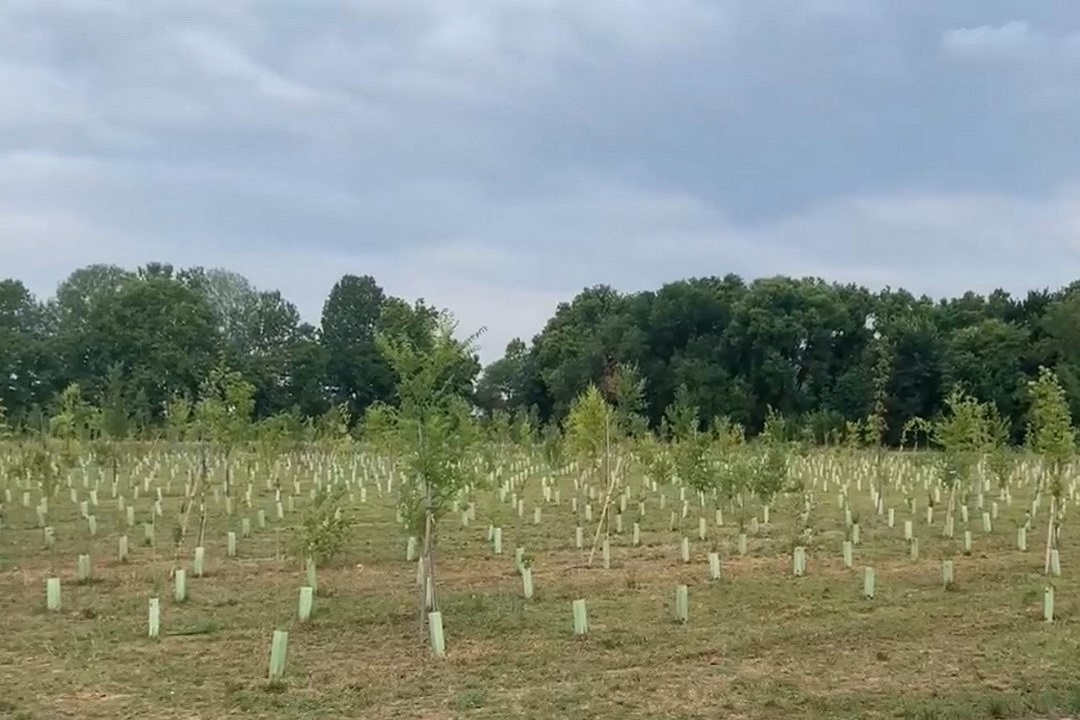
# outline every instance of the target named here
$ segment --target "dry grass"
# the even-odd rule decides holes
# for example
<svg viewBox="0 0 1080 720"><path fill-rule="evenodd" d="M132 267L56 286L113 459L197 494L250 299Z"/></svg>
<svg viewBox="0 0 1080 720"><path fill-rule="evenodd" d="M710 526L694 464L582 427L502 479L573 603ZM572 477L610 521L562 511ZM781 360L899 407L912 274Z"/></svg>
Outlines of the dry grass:
<svg viewBox="0 0 1080 720"><path fill-rule="evenodd" d="M1066 576L1057 580L1057 623L1041 621L1041 545L1033 532L1029 553L1015 550L1015 528L1025 502L1019 495L987 537L973 516L974 553L967 557L920 518L921 560L912 562L902 535L902 512L892 530L876 517L867 524L851 571L841 561L842 519L834 503L820 502L807 577L791 575L791 516L774 509L772 524L751 540L750 557L735 557L735 528L710 526L708 542L693 542L693 563L679 562L679 534L668 530L669 515L650 501L640 548L629 547L629 534L613 537L613 568L583 568L585 554L574 549L567 479L562 506L546 505L541 527L528 522L540 488L531 486L525 521L506 522L503 556L494 556L485 538L490 499L481 502L476 522L467 529L448 516L441 530L440 595L448 642L448 658L432 660L416 635L415 566L404 561L404 541L394 527L391 500L370 489L368 503L351 508L359 527L345 557L319 573L320 593L310 625L294 621L298 589L305 579L299 561L274 558L291 537L276 524L239 541L240 558L225 558L225 531L241 524L215 508L207 534L208 576L190 580L190 601L173 604L168 573L172 554L141 546L141 528L130 531L131 559L124 565L114 559L123 518L103 485L97 538L91 538L63 488L49 513L59 540L46 552L32 510L10 505L0 537L0 717L25 718L564 718L916 718L1059 717L1080 712L1080 656L1077 652L1078 591L1071 545L1062 548ZM276 628L291 629L286 685L273 688L265 681L271 633ZM512 553L520 543L533 555L536 598L522 601ZM572 636L570 601L587 598L591 633L580 641ZM157 593L162 600L164 638L146 639L147 599ZM677 583L690 585L690 622L684 626L672 622L672 597ZM63 610L45 612L45 579L52 575L63 581ZM724 580L709 584L705 554L715 545L724 557ZM82 586L75 582L76 555L92 554L95 580ZM876 569L878 593L872 602L860 597L865 564ZM940 563L946 553L956 558L956 587L942 589ZM150 500L137 502L140 520L148 515ZM169 529L158 526L157 541L164 547ZM255 507L273 506L264 492Z"/></svg>

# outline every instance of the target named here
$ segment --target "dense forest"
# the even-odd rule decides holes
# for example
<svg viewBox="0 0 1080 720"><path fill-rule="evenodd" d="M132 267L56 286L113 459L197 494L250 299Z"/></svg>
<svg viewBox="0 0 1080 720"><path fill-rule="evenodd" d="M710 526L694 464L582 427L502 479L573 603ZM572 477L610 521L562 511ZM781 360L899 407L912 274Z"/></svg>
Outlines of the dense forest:
<svg viewBox="0 0 1080 720"><path fill-rule="evenodd" d="M630 377L640 393L648 423L657 428L680 388L705 421L724 418L755 434L771 409L785 416L792 431L821 442L835 439L878 409L884 412L887 442L898 445L923 420L940 416L948 393L956 387L993 406L1011 425L1014 441L1022 440L1027 408L1027 383L1043 366L1054 370L1067 392L1074 417L1080 417L1080 282L1056 291L1038 290L1017 299L1002 291L938 300L889 289L880 292L813 279L774 277L748 282L732 275L676 281L653 291L624 294L605 286L589 288L562 305L532 342L511 341L502 358L483 369L475 355L464 353L454 379L482 415L529 415L540 422L562 421L575 397L592 384L614 393L614 379ZM318 327L302 322L296 307L277 291L258 289L239 274L221 270L152 264L134 271L101 264L78 269L59 285L53 298L37 300L19 280L0 280L0 409L9 429L33 430L42 426L70 387L112 418L113 433L146 436L160 432L171 402L196 399L216 372L241 376L252 388L255 418L288 417L302 423L336 413L354 422L373 404L397 402L396 376L378 340L390 336L423 351L444 313L421 300L409 301L387 295L372 277L345 275L329 291Z"/></svg>

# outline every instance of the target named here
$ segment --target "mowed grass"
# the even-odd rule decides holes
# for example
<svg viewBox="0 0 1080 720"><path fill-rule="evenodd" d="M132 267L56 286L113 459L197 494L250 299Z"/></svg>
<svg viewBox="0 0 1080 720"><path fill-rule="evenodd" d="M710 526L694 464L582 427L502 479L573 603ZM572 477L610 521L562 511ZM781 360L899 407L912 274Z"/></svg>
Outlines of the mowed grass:
<svg viewBox="0 0 1080 720"><path fill-rule="evenodd" d="M476 519L467 529L450 513L439 526L438 584L447 637L448 657L434 660L419 637L415 564L405 561L405 537L395 522L392 497L368 482L367 502L348 506L356 528L347 549L332 566L320 568L314 618L304 625L295 620L298 592L306 577L293 547L293 525L306 502L312 474L285 477L283 493L302 481L295 512L275 521L273 497L259 478L252 510L239 501L233 518L211 499L206 538L207 577L190 579L188 602L172 602L170 535L183 483L174 479L156 530L157 549L143 546L140 523L151 513L152 493L136 500L137 526L128 530L107 482L99 485L98 536L91 538L65 483L50 503L49 519L58 541L46 551L33 509L22 507L20 481L7 479L13 494L0 536L0 717L25 718L508 718L1011 718L1080 716L1080 644L1075 557L1067 524L1061 548L1064 576L1056 579L1056 622L1042 621L1044 517L1036 524L1027 553L1016 549L1016 527L1031 499L1020 486L987 536L976 511L967 526L956 517L956 540L942 538L943 512L927 527L921 507L914 517L921 557L912 561L902 522L911 518L898 491L886 503L897 509L896 528L872 515L869 494L850 489L863 521L853 570L842 565L844 522L833 487L817 494L807 576L793 578L791 556L796 521L787 498L774 504L771 522L750 538L748 557L737 556L734 516L718 528L708 508L708 541L697 540L697 507L683 523L693 548L691 564L679 560L680 531L669 530L670 510L679 507L678 488L667 486L666 509L648 492L640 547L630 547L640 479L630 478L634 492L621 535L612 534L612 569L585 566L588 553L574 549L573 480L560 477L561 504L543 503L539 478L527 482L524 519L487 492L478 494ZM276 628L290 630L286 683L274 687L266 680L271 635ZM531 555L537 595L525 602L513 558L519 544ZM590 635L573 637L571 600L587 599ZM146 638L148 598L162 598L162 638ZM243 515L251 517L253 537L238 539L238 558L226 558L226 531L239 531ZM674 589L680 583L689 585L689 623L673 620ZM54 575L62 579L62 609L45 611L45 580ZM486 533L491 517L503 524L503 555L494 555ZM715 547L723 557L723 580L709 583L706 554ZM76 584L76 557L83 552L92 556L93 581ZM876 570L876 598L862 597L862 567ZM942 588L941 559L955 558L955 587ZM117 538L127 529L131 559L117 562ZM961 553L964 529L974 532L973 554ZM190 571L194 540L189 537L181 563ZM267 510L268 528L256 530L256 509ZM543 522L532 525L532 509L542 506ZM73 482L82 500L81 470Z"/></svg>

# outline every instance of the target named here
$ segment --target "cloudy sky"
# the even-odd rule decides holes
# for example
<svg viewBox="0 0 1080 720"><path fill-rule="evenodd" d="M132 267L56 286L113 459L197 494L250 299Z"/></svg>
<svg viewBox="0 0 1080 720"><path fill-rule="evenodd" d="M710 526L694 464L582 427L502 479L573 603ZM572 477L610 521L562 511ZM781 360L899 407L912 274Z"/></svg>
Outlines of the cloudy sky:
<svg viewBox="0 0 1080 720"><path fill-rule="evenodd" d="M1060 286L1080 274L1080 2L1018 0L107 0L1 0L0 5L0 275L20 278L43 298L73 269L93 262L225 266L263 287L280 289L313 321L332 283L343 273L373 274L390 293L450 307L468 330L485 325L484 359L496 357L510 337L538 332L558 302L595 283L636 291L690 275L808 275L934 294Z"/></svg>

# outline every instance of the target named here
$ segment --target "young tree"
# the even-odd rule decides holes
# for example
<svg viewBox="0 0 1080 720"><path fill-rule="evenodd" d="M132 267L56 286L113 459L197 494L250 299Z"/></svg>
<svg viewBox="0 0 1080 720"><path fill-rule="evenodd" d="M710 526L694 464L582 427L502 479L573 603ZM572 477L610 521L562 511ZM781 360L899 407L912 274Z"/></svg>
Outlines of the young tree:
<svg viewBox="0 0 1080 720"><path fill-rule="evenodd" d="M910 446L913 451L918 451L920 436L928 444L933 431L933 424L929 421L921 417L915 416L904 423L901 433L900 444L901 449L908 445L910 440Z"/></svg>
<svg viewBox="0 0 1080 720"><path fill-rule="evenodd" d="M595 385L590 385L572 404L566 420L566 433L567 443L576 455L585 461L590 476L595 478L598 473L603 479L605 488L604 502L587 564L591 565L602 529L606 529L610 502L614 487L614 476L612 472L612 437L615 420L614 411Z"/></svg>
<svg viewBox="0 0 1080 720"><path fill-rule="evenodd" d="M165 419L166 427L166 437L170 442L179 443L186 439L191 431L193 408L190 399L184 395L174 394L166 405Z"/></svg>
<svg viewBox="0 0 1080 720"><path fill-rule="evenodd" d="M211 371L202 388L200 400L195 408L195 424L201 440L213 442L223 454L225 463L225 492L227 496L231 494L231 460L234 449L249 439L252 427L252 415L254 408L254 386L244 378L240 372L230 369L222 360Z"/></svg>
<svg viewBox="0 0 1080 720"><path fill-rule="evenodd" d="M381 402L370 405L365 411L360 426L360 438L377 452L382 453L393 459L398 451L397 410L392 406Z"/></svg>
<svg viewBox="0 0 1080 720"><path fill-rule="evenodd" d="M565 441L557 423L550 423L541 431L541 453L547 465L549 471L553 473L562 469L565 462Z"/></svg>
<svg viewBox="0 0 1080 720"><path fill-rule="evenodd" d="M49 421L51 431L54 436L64 441L65 453L72 455L72 444L89 439L99 424L99 412L84 399L80 386L76 383L70 383L58 397L56 411Z"/></svg>
<svg viewBox="0 0 1080 720"><path fill-rule="evenodd" d="M536 428L533 423L533 419L528 412L519 407L513 414L510 429L510 434L515 446L526 451L532 448L536 441Z"/></svg>
<svg viewBox="0 0 1080 720"><path fill-rule="evenodd" d="M682 383L677 389L673 400L665 409L662 421L662 429L670 439L676 439L682 437L688 437L700 426L699 407L693 403L691 395L686 385Z"/></svg>
<svg viewBox="0 0 1080 720"><path fill-rule="evenodd" d="M876 489L876 503L875 512L880 515L884 513L886 482L884 463L885 453L885 442L887 430L887 407L894 354L891 345L881 336L880 332L874 331L873 349L875 357L872 382L873 392L873 407L866 424L872 434L874 453L874 474Z"/></svg>
<svg viewBox="0 0 1080 720"><path fill-rule="evenodd" d="M1005 490L1013 468L1013 460L1009 445L1011 430L1009 420L1000 414L996 405L990 405L987 416L987 439L989 452L987 456L987 468L995 482L996 489L1000 492Z"/></svg>
<svg viewBox="0 0 1080 720"><path fill-rule="evenodd" d="M315 440L332 448L345 449L351 444L350 427L352 423L348 406L345 402L332 406L315 420Z"/></svg>
<svg viewBox="0 0 1080 720"><path fill-rule="evenodd" d="M636 438L642 437L648 430L646 394L646 382L636 365L621 363L615 367L608 381L608 395L614 401L615 420L620 435Z"/></svg>
<svg viewBox="0 0 1080 720"><path fill-rule="evenodd" d="M767 413L761 437L764 453L753 479L753 490L763 505L769 505L778 494L783 491L787 478L787 448L785 420L781 414L770 407Z"/></svg>
<svg viewBox="0 0 1080 720"><path fill-rule="evenodd" d="M100 395L99 407L100 433L98 445L98 455L110 465L114 484L119 481L119 468L121 455L118 443L131 435L133 421L131 407L132 403L128 393L121 365L115 364L108 369Z"/></svg>
<svg viewBox="0 0 1080 720"><path fill-rule="evenodd" d="M710 435L700 430L699 407L691 402L689 393L685 385L680 385L674 400L665 413L669 421L668 427L672 435L671 446L675 469L681 482L690 487L698 494L704 494L715 486L716 477L711 468L708 453L710 445ZM705 506L701 504L698 511L703 512Z"/></svg>
<svg viewBox="0 0 1080 720"><path fill-rule="evenodd" d="M478 431L471 417L471 407L456 380L464 359L474 357L474 345L479 332L461 342L453 336L456 326L450 314L441 314L432 325L428 348L418 348L411 337L381 334L377 337L378 345L397 376L397 392L400 404L395 422L404 465L408 471L401 492L401 511L411 532L423 535L423 568L419 602L419 618L421 638L429 607L427 589L430 582L430 610L438 609L436 586L436 551L438 522L458 492L476 478L472 465L469 461L470 451L478 439Z"/></svg>
<svg viewBox="0 0 1080 720"><path fill-rule="evenodd" d="M115 364L108 369L100 396L101 430L104 436L114 442L125 438L130 434L131 425L130 400L124 380L122 366Z"/></svg>
<svg viewBox="0 0 1080 720"><path fill-rule="evenodd" d="M1037 492L1048 486L1051 496L1044 572L1050 573L1050 551L1056 547L1062 507L1063 480L1067 467L1075 452L1075 436L1066 394L1054 372L1042 366L1036 379L1029 382L1028 388L1031 399L1031 407L1028 428L1028 446L1042 458L1044 474Z"/></svg>
<svg viewBox="0 0 1080 720"><path fill-rule="evenodd" d="M174 568L177 563L186 536L190 514L196 498L199 502L200 512L197 546L202 546L206 527L205 495L208 472L207 463L207 443L214 443L223 454L225 467L225 495L231 497L232 481L232 455L234 448L248 439L252 428L251 419L254 403L254 387L238 372L229 368L220 358L203 383L199 400L192 413L185 401L174 400L168 409L177 411L177 422L183 420L185 411L190 415L190 422L185 421L200 442L200 467L198 476L184 499L174 532Z"/></svg>
<svg viewBox="0 0 1080 720"><path fill-rule="evenodd" d="M934 425L934 439L944 450L941 468L941 483L949 489L946 528L951 527L958 489L966 493L982 452L986 449L988 436L987 407L957 387L946 399L947 414Z"/></svg>

